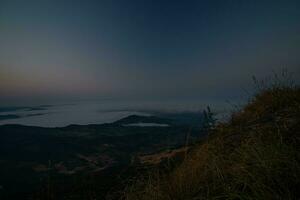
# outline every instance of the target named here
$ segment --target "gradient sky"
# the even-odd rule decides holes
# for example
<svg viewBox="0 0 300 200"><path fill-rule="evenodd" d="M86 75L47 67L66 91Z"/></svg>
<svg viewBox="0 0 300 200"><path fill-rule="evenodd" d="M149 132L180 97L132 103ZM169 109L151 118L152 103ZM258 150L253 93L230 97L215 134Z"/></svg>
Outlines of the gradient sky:
<svg viewBox="0 0 300 200"><path fill-rule="evenodd" d="M279 70L284 67L293 73L295 80L300 80L300 1L261 1L225 0L217 1L209 0L205 1L147 0L109 0L105 1L47 0L0 0L0 103L4 105L11 103L21 104L26 101L94 99L108 98L119 99L197 99L224 100L234 98L242 94L244 88L251 88L251 75L262 77L272 74L272 70Z"/></svg>

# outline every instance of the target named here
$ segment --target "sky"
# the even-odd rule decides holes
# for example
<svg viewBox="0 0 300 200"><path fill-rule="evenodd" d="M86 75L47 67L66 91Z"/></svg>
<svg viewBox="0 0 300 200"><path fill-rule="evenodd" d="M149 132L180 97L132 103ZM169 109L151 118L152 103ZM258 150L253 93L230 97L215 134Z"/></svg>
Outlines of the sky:
<svg viewBox="0 0 300 200"><path fill-rule="evenodd" d="M300 79L300 1L265 1L223 0L219 1L209 0L205 1L149 0L94 0L25 0L0 0L0 105L21 104L25 102L34 102L103 99L126 99L143 100L188 99L212 101L234 99L244 94L244 90L251 87L253 74L259 78L272 75L273 71L280 71L283 67L291 73L296 81Z"/></svg>

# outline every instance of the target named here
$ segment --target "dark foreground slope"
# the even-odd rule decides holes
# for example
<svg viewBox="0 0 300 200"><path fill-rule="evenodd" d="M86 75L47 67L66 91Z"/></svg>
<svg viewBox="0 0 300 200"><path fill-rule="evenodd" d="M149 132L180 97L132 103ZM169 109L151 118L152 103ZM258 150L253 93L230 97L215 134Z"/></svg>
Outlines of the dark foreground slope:
<svg viewBox="0 0 300 200"><path fill-rule="evenodd" d="M192 147L185 160L174 169L164 172L158 170L152 173L152 176L147 176L134 181L133 185L129 184L122 198L130 200L162 200L207 199L299 199L300 177L300 89L295 87L276 86L262 91L241 111L233 114L229 122L220 124L211 130L211 132L206 140Z"/></svg>
<svg viewBox="0 0 300 200"><path fill-rule="evenodd" d="M138 155L147 154L162 150L168 148L174 148L184 144L186 135L189 131L193 139L201 137L201 133L198 128L191 129L189 125L185 125L176 121L158 117L130 116L113 123L96 125L72 125L60 128L47 128L16 125L6 125L0 126L0 199L80 199L103 199L111 188L118 184L118 178L132 163ZM126 125L128 124L142 123L140 122L171 124L168 126L147 127L131 126ZM201 121L201 114L199 118Z"/></svg>

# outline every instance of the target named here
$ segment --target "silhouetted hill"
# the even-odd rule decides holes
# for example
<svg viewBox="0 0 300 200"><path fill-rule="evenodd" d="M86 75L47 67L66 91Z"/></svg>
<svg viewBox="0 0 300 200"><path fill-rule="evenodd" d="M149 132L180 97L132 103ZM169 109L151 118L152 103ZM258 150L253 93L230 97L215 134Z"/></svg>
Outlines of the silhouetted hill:
<svg viewBox="0 0 300 200"><path fill-rule="evenodd" d="M176 125L176 121L172 121L172 126L165 127L155 126L148 127L132 126L126 126L127 123L138 123L142 122L159 124L170 122L170 120L164 118L152 116L141 116L133 115L120 120L114 123L83 125L72 125L60 128L48 128L18 125L0 125L0 199L31 199L35 194L37 199L48 199L46 196L47 185L51 184L51 195L58 199L71 198L72 194L81 195L81 199L87 199L87 192L95 192L94 185L85 190L83 184L88 184L82 180L87 179L92 175L95 182L89 182L89 184L94 184L102 188L96 191L98 198L103 198L112 186L119 184L118 181L119 172L128 168L138 155L149 154L168 148L174 148L183 145L185 140L186 135L189 131L192 141L206 134L195 128L191 129L188 125ZM80 183L73 180L80 179ZM49 183L49 175L51 178L51 183Z"/></svg>

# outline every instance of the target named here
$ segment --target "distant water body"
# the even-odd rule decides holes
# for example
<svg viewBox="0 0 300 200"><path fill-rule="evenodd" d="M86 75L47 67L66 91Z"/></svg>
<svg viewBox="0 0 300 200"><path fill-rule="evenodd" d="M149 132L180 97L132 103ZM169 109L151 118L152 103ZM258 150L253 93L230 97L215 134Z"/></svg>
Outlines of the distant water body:
<svg viewBox="0 0 300 200"><path fill-rule="evenodd" d="M45 105L14 107L0 107L0 125L9 124L18 124L31 126L52 127L63 127L72 124L77 124L81 125L94 124L110 123L133 114L138 115L143 115L145 116L154 114L158 112L191 111L199 111L206 107L204 104L182 103L167 102L163 103L159 102L153 102L149 103L145 102L130 102L132 103L124 102L101 101L99 102L81 102L65 104Z"/></svg>

